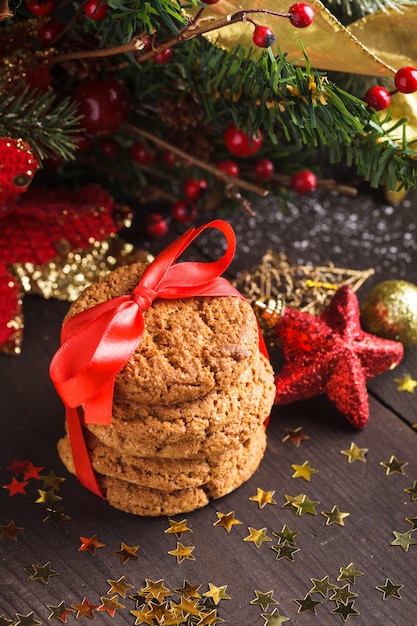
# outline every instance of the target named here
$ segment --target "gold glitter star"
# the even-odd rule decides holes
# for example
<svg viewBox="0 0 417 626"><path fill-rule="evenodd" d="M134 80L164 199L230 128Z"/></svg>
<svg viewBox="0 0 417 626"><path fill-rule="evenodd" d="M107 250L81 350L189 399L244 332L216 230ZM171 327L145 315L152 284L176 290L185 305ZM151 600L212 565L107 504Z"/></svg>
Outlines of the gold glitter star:
<svg viewBox="0 0 417 626"><path fill-rule="evenodd" d="M302 441L310 439L310 437L302 433L302 427L299 427L294 430L285 427L286 434L282 440L284 442L292 442L295 447L299 447L301 442Z"/></svg>
<svg viewBox="0 0 417 626"><path fill-rule="evenodd" d="M191 560L195 560L195 558L192 554L192 552L195 548L195 546L185 546L179 542L177 542L177 546L175 550L169 551L168 550L168 554L175 556L177 560L177 563L181 563L185 559Z"/></svg>
<svg viewBox="0 0 417 626"><path fill-rule="evenodd" d="M16 613L16 617L18 618L18 622L13 622L13 626L37 626L42 624L43 623L35 618L34 617L34 613L33 611L26 615L25 615L18 613Z"/></svg>
<svg viewBox="0 0 417 626"><path fill-rule="evenodd" d="M61 508L55 509L47 508L48 514L43 520L45 522L53 522L59 528L63 520L64 521L71 519L70 516L66 515L62 506Z"/></svg>
<svg viewBox="0 0 417 626"><path fill-rule="evenodd" d="M286 541L290 544L295 545L295 537L300 534L299 532L290 530L287 525L284 525L281 531L273 532L272 531L273 536L277 537L279 539L279 543Z"/></svg>
<svg viewBox="0 0 417 626"><path fill-rule="evenodd" d="M12 626L16 623L12 620L10 620L4 616L5 615L0 614L0 626Z"/></svg>
<svg viewBox="0 0 417 626"><path fill-rule="evenodd" d="M359 461L366 462L366 458L365 458L367 451L368 453L368 448L359 448L356 443L352 442L349 449L340 451L342 454L348 457L348 463L351 463L355 461Z"/></svg>
<svg viewBox="0 0 417 626"><path fill-rule="evenodd" d="M284 558L291 561L295 561L294 560L293 554L301 550L290 544L286 541L281 542L275 546L272 546L272 551L273 550L277 553L276 560L280 560L280 559Z"/></svg>
<svg viewBox="0 0 417 626"><path fill-rule="evenodd" d="M155 623L151 614L150 615L150 610L148 606L144 608L132 610L129 612L135 617L136 617L135 625L138 624L146 624L150 626L151 626Z"/></svg>
<svg viewBox="0 0 417 626"><path fill-rule="evenodd" d="M146 585L141 590L140 588L140 593L144 594L148 598L154 598L159 601L163 601L165 597L172 595L170 590L164 585L164 580L160 578L157 582L149 579L145 579Z"/></svg>
<svg viewBox="0 0 417 626"><path fill-rule="evenodd" d="M290 620L288 618L280 615L278 609L274 609L274 611L270 614L264 614L266 613L261 614L261 617L263 617L265 621L263 626L279 626L283 623Z"/></svg>
<svg viewBox="0 0 417 626"><path fill-rule="evenodd" d="M329 578L330 577L326 576L321 579L316 579L312 578L310 579L313 584L313 588L310 591L310 593L319 593L326 598L329 591L335 589L335 585L329 583Z"/></svg>
<svg viewBox="0 0 417 626"><path fill-rule="evenodd" d="M47 475L41 475L38 477L42 480L44 489L45 488L46 489L52 488L50 489L59 490L60 488L60 484L65 481L65 478L57 476L55 472L56 471L52 471Z"/></svg>
<svg viewBox="0 0 417 626"><path fill-rule="evenodd" d="M350 515L350 513L344 512L339 511L337 505L334 505L330 511L326 512L322 511L322 515L326 517L326 525L329 525L335 523L339 525L344 526L344 518Z"/></svg>
<svg viewBox="0 0 417 626"><path fill-rule="evenodd" d="M303 599L294 599L294 602L300 605L297 612L300 613L306 611L316 615L316 605L320 604L323 602L315 600L311 597L310 593L307 593Z"/></svg>
<svg viewBox="0 0 417 626"><path fill-rule="evenodd" d="M401 462L396 459L395 455L392 455L388 462L380 462L380 465L386 469L386 475L391 475L389 474L397 473L402 475L406 475L402 468L408 463L404 462Z"/></svg>
<svg viewBox="0 0 417 626"><path fill-rule="evenodd" d="M56 502L62 500L62 497L61 497L56 494L55 493L53 489L44 490L38 489L39 498L34 502L37 503L42 503L46 504L50 507L52 505Z"/></svg>
<svg viewBox="0 0 417 626"><path fill-rule="evenodd" d="M216 609L212 609L209 613L201 614L201 618L198 622L198 626L209 626L221 623L224 623L224 620L219 617L218 617Z"/></svg>
<svg viewBox="0 0 417 626"><path fill-rule="evenodd" d="M254 591L256 598L250 602L250 604L257 605L261 606L262 610L266 611L270 605L275 605L279 603L272 598L273 594L273 591L269 591L265 593L260 591L256 590Z"/></svg>
<svg viewBox="0 0 417 626"><path fill-rule="evenodd" d="M227 532L230 532L233 526L236 525L242 524L242 522L236 519L234 510L229 512L230 513L225 514L218 512L216 512L218 519L212 526L221 526L225 528Z"/></svg>
<svg viewBox="0 0 417 626"><path fill-rule="evenodd" d="M170 527L165 530L164 533L169 534L175 534L176 538L180 539L183 533L192 533L193 531L186 526L188 520L184 519L178 522L172 519L168 519Z"/></svg>
<svg viewBox="0 0 417 626"><path fill-rule="evenodd" d="M265 491L257 487L257 494L249 498L249 500L257 502L260 509L264 508L268 504L276 504L276 501L272 498L276 491Z"/></svg>
<svg viewBox="0 0 417 626"><path fill-rule="evenodd" d="M192 599L181 597L181 601L176 605L176 608L180 609L182 612L181 616L183 617L185 614L189 615L200 616L201 614L200 608L198 603L198 599Z"/></svg>
<svg viewBox="0 0 417 626"><path fill-rule="evenodd" d="M117 594L110 598L101 597L101 602L102 604L97 607L97 611L105 611L112 617L114 617L116 610L127 608L125 606L118 602L117 598Z"/></svg>
<svg viewBox="0 0 417 626"><path fill-rule="evenodd" d="M414 481L413 486L414 487L408 488L404 488L404 492L411 495L411 500L413 501L417 500L417 481Z"/></svg>
<svg viewBox="0 0 417 626"><path fill-rule="evenodd" d="M348 583L342 587L333 586L334 593L329 599L338 602L342 602L345 604L349 601L347 600L357 597L357 594L353 593L350 589L349 583Z"/></svg>
<svg viewBox="0 0 417 626"><path fill-rule="evenodd" d="M29 575L28 580L33 581L38 581L44 584L48 584L50 577L58 576L58 573L51 568L51 564L52 563L48 562L43 565L39 564L38 565L34 565L30 568L25 568L25 570Z"/></svg>
<svg viewBox="0 0 417 626"><path fill-rule="evenodd" d="M87 617L94 620L95 616L92 614L98 607L99 605L90 604L87 598L84 598L81 604L75 604L71 605L76 612L75 619L79 619L83 617Z"/></svg>
<svg viewBox="0 0 417 626"><path fill-rule="evenodd" d="M385 600L389 597L393 597L401 599L401 594L400 596L399 591L404 585L394 585L388 577L385 582L385 585L381 586L376 586L376 589L383 593L383 600Z"/></svg>
<svg viewBox="0 0 417 626"><path fill-rule="evenodd" d="M95 554L97 549L105 547L105 544L98 541L96 534L89 538L80 536L79 538L82 543L78 550L79 552L84 551L88 551L93 557Z"/></svg>
<svg viewBox="0 0 417 626"><path fill-rule="evenodd" d="M114 556L120 556L122 564L125 564L129 559L136 560L139 558L136 553L139 548L139 545L129 546L123 542L121 542L121 549L113 553Z"/></svg>
<svg viewBox="0 0 417 626"><path fill-rule="evenodd" d="M219 604L221 600L226 599L230 600L232 598L226 593L227 585L224 585L219 587L209 582L209 591L204 593L203 596L212 599L215 605Z"/></svg>
<svg viewBox="0 0 417 626"><path fill-rule="evenodd" d="M266 527L258 530L251 527L248 527L249 532L249 536L245 537L244 540L246 542L253 542L258 549L262 544L264 542L272 541L272 539L266 535Z"/></svg>
<svg viewBox="0 0 417 626"><path fill-rule="evenodd" d="M399 378L395 378L394 381L397 385L397 390L401 392L405 391L409 393L414 394L414 391L417 386L417 380L412 379L410 375L406 374L403 379Z"/></svg>
<svg viewBox="0 0 417 626"><path fill-rule="evenodd" d="M126 596L126 592L134 588L134 585L125 582L125 576L121 576L118 580L114 580L108 579L107 581L110 586L110 588L106 595L116 594L123 598L127 597Z"/></svg>
<svg viewBox="0 0 417 626"><path fill-rule="evenodd" d="M311 468L308 461L306 461L301 465L294 464L290 467L296 471L292 476L292 478L302 478L306 480L306 481L310 481L311 475L318 472L318 470Z"/></svg>
<svg viewBox="0 0 417 626"><path fill-rule="evenodd" d="M5 526L0 525L0 539L8 538L16 542L18 539L18 533L24 531L24 528L15 526L16 525L13 519Z"/></svg>
<svg viewBox="0 0 417 626"><path fill-rule="evenodd" d="M400 533L396 531L393 531L395 538L390 545L395 545L393 546L399 545L406 553L411 545L417 544L417 540L412 537L412 532L414 532L410 530L404 533Z"/></svg>
<svg viewBox="0 0 417 626"><path fill-rule="evenodd" d="M201 584L197 585L192 585L186 580L184 580L183 585L181 588L175 590L177 593L181 594L184 598L188 599L189 598L197 598L197 599L201 597L198 592L199 588L200 590Z"/></svg>
<svg viewBox="0 0 417 626"><path fill-rule="evenodd" d="M356 576L357 577L363 575L363 572L355 570L354 565L355 564L351 563L346 567L341 567L339 570L340 573L338 578L337 579L338 581L343 580L347 580L349 583L354 584Z"/></svg>
<svg viewBox="0 0 417 626"><path fill-rule="evenodd" d="M47 607L51 612L48 617L48 621L49 620L57 619L65 623L67 616L73 612L73 609L67 608L65 604L65 601L61 601L59 605L55 606L51 605L47 605Z"/></svg>
<svg viewBox="0 0 417 626"><path fill-rule="evenodd" d="M284 495L286 502L282 507L284 509L288 508L292 510L294 514L298 515L298 510L296 506L294 506L298 503L300 503L305 496L305 494L300 494L297 496L293 497L287 494Z"/></svg>
<svg viewBox="0 0 417 626"><path fill-rule="evenodd" d="M340 602L337 603L337 608L332 611L331 610L331 614L340 615L345 622L348 619L350 615L359 615L359 612L353 608L354 600L346 603Z"/></svg>
<svg viewBox="0 0 417 626"><path fill-rule="evenodd" d="M307 513L314 515L317 515L315 508L321 502L311 500L304 494L300 502L294 502L294 506L296 509L298 515L303 515Z"/></svg>
<svg viewBox="0 0 417 626"><path fill-rule="evenodd" d="M411 531L416 530L417 528L417 517L413 517L415 518L405 518L407 522L409 522L411 525L412 526Z"/></svg>

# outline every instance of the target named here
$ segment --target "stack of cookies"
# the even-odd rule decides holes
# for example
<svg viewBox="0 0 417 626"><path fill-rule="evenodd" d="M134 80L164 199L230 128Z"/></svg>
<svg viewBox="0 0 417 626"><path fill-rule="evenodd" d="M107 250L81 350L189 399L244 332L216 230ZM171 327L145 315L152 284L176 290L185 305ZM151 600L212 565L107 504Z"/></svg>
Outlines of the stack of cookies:
<svg viewBox="0 0 417 626"><path fill-rule="evenodd" d="M116 379L111 425L85 424L84 429L92 465L107 501L113 506L124 511L143 516L173 515L191 511L207 504L211 498L219 498L235 489L251 477L259 465L266 447L266 432L264 423L270 412L275 396L274 375L268 360L260 353L257 322L250 304L239 297L223 296L171 300L157 299L144 313L145 329L138 347ZM146 266L138 263L133 265L120 267L95 284L87 288L70 309L69 316L120 295L131 294ZM59 455L68 469L74 471L69 438L67 434L58 444Z"/></svg>

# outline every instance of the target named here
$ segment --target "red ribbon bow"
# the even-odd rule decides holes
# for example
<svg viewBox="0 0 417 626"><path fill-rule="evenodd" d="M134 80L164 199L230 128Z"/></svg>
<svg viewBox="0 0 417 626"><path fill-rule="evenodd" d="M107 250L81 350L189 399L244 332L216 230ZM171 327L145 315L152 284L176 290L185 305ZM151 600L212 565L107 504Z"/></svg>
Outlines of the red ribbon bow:
<svg viewBox="0 0 417 626"><path fill-rule="evenodd" d="M191 228L159 254L148 267L130 295L119 296L77 314L64 322L61 335L61 346L53 358L50 367L50 376L65 405L68 427L76 474L82 484L98 495L102 494L92 467L84 438L77 408L84 405L84 423L98 423L106 425L111 424L114 380L135 350L140 341L144 328L143 311L150 307L156 298L175 299L196 296L231 296L244 297L228 281L219 276L226 270L233 258L236 245L234 231L228 223L222 220L215 220L196 229ZM227 248L221 259L210 263L190 262L174 263L184 251L206 228L216 228L226 236Z"/></svg>

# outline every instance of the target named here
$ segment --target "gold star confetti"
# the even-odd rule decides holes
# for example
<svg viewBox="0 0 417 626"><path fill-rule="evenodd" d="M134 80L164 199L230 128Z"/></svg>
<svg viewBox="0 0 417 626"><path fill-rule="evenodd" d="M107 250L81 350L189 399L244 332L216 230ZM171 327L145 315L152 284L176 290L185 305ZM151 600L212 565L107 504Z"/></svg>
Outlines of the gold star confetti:
<svg viewBox="0 0 417 626"><path fill-rule="evenodd" d="M98 607L99 605L90 604L87 598L84 598L81 604L71 604L72 607L76 613L76 619L79 619L83 617L87 617L94 620L95 616L94 617L93 613Z"/></svg>
<svg viewBox="0 0 417 626"><path fill-rule="evenodd" d="M112 617L114 617L116 610L127 608L125 606L118 602L117 598L117 594L110 598L101 597L101 605L97 606L97 611L105 611Z"/></svg>
<svg viewBox="0 0 417 626"><path fill-rule="evenodd" d="M68 615L75 611L72 609L66 607L65 601L61 601L59 605L55 606L53 605L47 605L47 607L51 612L48 617L48 621L49 620L57 619L65 623Z"/></svg>
<svg viewBox="0 0 417 626"><path fill-rule="evenodd" d="M310 579L313 584L313 588L310 591L310 593L319 593L326 598L329 591L335 589L335 585L329 583L329 578L330 577L326 576L321 579L317 579L313 578Z"/></svg>
<svg viewBox="0 0 417 626"><path fill-rule="evenodd" d="M121 546L120 550L113 553L114 556L120 556L122 564L125 564L129 559L136 560L139 558L136 553L139 548L139 545L129 546L123 542L121 542Z"/></svg>
<svg viewBox="0 0 417 626"><path fill-rule="evenodd" d="M339 570L340 573L338 578L337 579L338 581L342 580L347 580L350 584L354 584L356 576L357 577L363 575L363 572L356 570L355 571L354 565L355 564L351 563L346 567L340 567Z"/></svg>
<svg viewBox="0 0 417 626"><path fill-rule="evenodd" d="M306 481L310 481L311 475L319 471L310 467L309 461L305 461L302 465L293 464L291 467L296 471L292 476L292 478L302 478L306 480Z"/></svg>
<svg viewBox="0 0 417 626"><path fill-rule="evenodd" d="M285 541L275 546L272 546L272 550L273 550L277 553L276 560L279 560L284 558L291 561L295 561L294 560L293 554L299 551L300 549L295 547L295 546L290 544L286 541Z"/></svg>
<svg viewBox="0 0 417 626"><path fill-rule="evenodd" d="M217 521L213 523L213 526L221 526L225 528L227 532L230 532L233 526L236 525L242 524L242 522L236 519L234 510L229 512L230 513L225 514L218 512L216 512L218 519Z"/></svg>
<svg viewBox="0 0 417 626"><path fill-rule="evenodd" d="M417 380L411 379L413 378L409 375L411 374L406 374L403 379L399 378L395 378L394 381L397 385L397 390L401 392L405 391L409 393L414 394L414 391L417 386Z"/></svg>
<svg viewBox="0 0 417 626"><path fill-rule="evenodd" d="M244 539L245 542L253 542L257 548L260 548L263 542L268 542L273 540L266 535L267 527L258 530L248 526L249 533L251 533L246 537Z"/></svg>
<svg viewBox="0 0 417 626"><path fill-rule="evenodd" d="M302 427L299 427L294 430L285 427L286 434L282 440L284 443L288 442L292 443L295 447L299 447L301 442L310 439L310 437L302 433Z"/></svg>
<svg viewBox="0 0 417 626"><path fill-rule="evenodd" d="M307 593L303 599L294 599L295 603L299 604L298 613L304 612L306 611L313 614L316 614L316 605L320 604L323 602L315 600L311 597L310 593Z"/></svg>
<svg viewBox="0 0 417 626"><path fill-rule="evenodd" d="M315 508L321 502L311 500L304 494L300 501L294 502L294 506L296 509L298 515L303 515L307 513L314 515L317 515Z"/></svg>
<svg viewBox="0 0 417 626"><path fill-rule="evenodd" d="M349 449L340 451L342 454L348 457L348 463L351 463L355 461L359 461L366 462L366 453L368 452L368 448L359 448L356 443L352 442Z"/></svg>
<svg viewBox="0 0 417 626"><path fill-rule="evenodd" d="M284 525L281 531L273 532L272 531L273 536L277 537L279 539L279 543L286 541L290 544L295 545L295 537L299 535L300 533L296 531L291 531L288 527L287 525Z"/></svg>
<svg viewBox="0 0 417 626"><path fill-rule="evenodd" d="M273 599L273 591L269 591L265 593L258 590L254 591L256 598L250 602L250 604L257 605L261 606L262 610L266 611L270 605L275 605L279 603Z"/></svg>
<svg viewBox="0 0 417 626"><path fill-rule="evenodd" d="M96 534L89 538L81 536L79 538L81 542L81 546L78 549L79 552L84 551L88 551L93 557L95 554L97 549L105 547L105 544L98 541Z"/></svg>
<svg viewBox="0 0 417 626"><path fill-rule="evenodd" d="M181 563L184 559L191 560L196 560L192 553L196 546L185 546L179 542L177 542L177 546L175 550L169 551L168 550L168 554L175 556L177 560L177 563Z"/></svg>
<svg viewBox="0 0 417 626"><path fill-rule="evenodd" d="M345 622L348 619L350 615L359 615L360 613L353 608L354 600L346 603L340 602L337 603L337 608L332 611L331 610L331 614L340 615Z"/></svg>
<svg viewBox="0 0 417 626"><path fill-rule="evenodd" d="M38 581L44 584L48 584L50 577L58 576L58 573L51 568L51 564L52 563L48 562L43 565L39 564L38 565L34 565L30 568L25 568L25 570L29 575L28 581Z"/></svg>
<svg viewBox="0 0 417 626"><path fill-rule="evenodd" d="M404 462L401 462L396 459L395 455L392 455L388 462L380 462L380 465L386 469L386 476L394 473L405 475L403 468L408 463Z"/></svg>
<svg viewBox="0 0 417 626"><path fill-rule="evenodd" d="M56 494L55 493L53 489L45 490L38 489L39 498L34 502L37 503L43 503L50 507L56 502L62 500L62 498Z"/></svg>
<svg viewBox="0 0 417 626"><path fill-rule="evenodd" d="M349 583L348 583L342 587L333 586L334 593L329 599L338 602L342 602L345 604L351 599L357 597L357 594L353 593L350 589Z"/></svg>
<svg viewBox="0 0 417 626"><path fill-rule="evenodd" d="M216 609L212 609L209 613L203 614L202 613L201 618L198 623L198 626L209 626L224 622L224 620L218 617Z"/></svg>
<svg viewBox="0 0 417 626"><path fill-rule="evenodd" d="M61 508L55 509L47 508L48 514L43 520L45 522L53 522L59 528L62 522L63 521L71 520L70 516L66 515L62 506Z"/></svg>
<svg viewBox="0 0 417 626"><path fill-rule="evenodd" d="M388 577L385 582L385 585L381 586L376 586L376 589L383 593L383 600L385 600L389 597L393 597L396 598L401 599L401 595L400 595L399 591L404 585L394 585Z"/></svg>
<svg viewBox="0 0 417 626"><path fill-rule="evenodd" d="M260 615L265 619L264 626L279 626L283 623L290 620L289 619L289 618L283 616L279 613L278 609L274 609L274 610L271 614L267 614L263 613Z"/></svg>
<svg viewBox="0 0 417 626"><path fill-rule="evenodd" d="M183 585L181 588L174 590L178 593L181 594L184 598L188 599L189 598L197 598L197 599L201 597L198 591L201 587L201 584L197 585L192 585L186 580L184 580Z"/></svg>
<svg viewBox="0 0 417 626"><path fill-rule="evenodd" d="M272 498L276 491L265 491L257 487L257 494L249 498L249 500L257 502L260 509L264 508L268 504L276 504L276 501Z"/></svg>
<svg viewBox="0 0 417 626"><path fill-rule="evenodd" d="M5 526L0 525L0 539L8 538L16 542L18 539L18 533L24 531L24 528L16 526L14 520L12 520Z"/></svg>
<svg viewBox="0 0 417 626"><path fill-rule="evenodd" d="M37 626L42 624L42 622L38 620L34 617L34 613L33 611L26 615L24 615L16 612L16 616L18 621L17 622L13 622L13 626Z"/></svg>
<svg viewBox="0 0 417 626"><path fill-rule="evenodd" d="M415 518L405 518L407 522L409 522L411 525L412 526L411 531L416 530L417 528L417 517L413 517Z"/></svg>
<svg viewBox="0 0 417 626"><path fill-rule="evenodd" d="M121 576L118 580L114 580L108 579L107 581L110 586L110 588L106 595L116 594L123 598L127 597L126 596L126 592L134 588L134 585L127 583L125 579L125 576Z"/></svg>
<svg viewBox="0 0 417 626"><path fill-rule="evenodd" d="M165 530L164 533L169 534L175 534L176 538L180 539L183 533L192 533L193 531L187 527L187 521L188 520L184 519L178 522L172 519L168 519L170 527Z"/></svg>
<svg viewBox="0 0 417 626"><path fill-rule="evenodd" d="M226 593L227 585L224 585L219 587L209 582L209 591L203 594L204 597L211 598L215 605L219 604L221 600L225 599L229 600L232 598Z"/></svg>
<svg viewBox="0 0 417 626"><path fill-rule="evenodd" d="M0 626L13 626L14 622L11 620L10 620L3 615L0 614Z"/></svg>
<svg viewBox="0 0 417 626"><path fill-rule="evenodd" d="M298 515L298 510L295 505L296 503L300 503L305 496L305 494L300 494L297 496L293 497L285 493L284 497L286 501L286 503L281 507L284 509L288 508L292 510L294 514Z"/></svg>
<svg viewBox="0 0 417 626"><path fill-rule="evenodd" d="M412 532L414 532L410 530L402 534L401 532L393 531L395 538L390 545L396 546L400 546L406 553L411 545L417 544L417 540L412 537Z"/></svg>
<svg viewBox="0 0 417 626"><path fill-rule="evenodd" d="M157 581L153 581L149 579L145 579L146 586L140 589L140 593L144 594L148 598L154 598L159 601L163 601L165 597L170 596L172 592L165 586L163 578Z"/></svg>
<svg viewBox="0 0 417 626"><path fill-rule="evenodd" d="M408 488L404 488L404 492L410 495L411 495L411 500L413 501L417 500L417 481L414 481L413 486L414 487Z"/></svg>
<svg viewBox="0 0 417 626"><path fill-rule="evenodd" d="M151 615L150 614L150 610L148 606L144 608L132 610L129 612L135 617L136 617L135 625L142 624L146 624L150 626L151 626L155 623Z"/></svg>
<svg viewBox="0 0 417 626"><path fill-rule="evenodd" d="M65 478L56 475L55 471L51 471L48 475L40 475L40 479L42 480L44 489L48 489L59 490L60 488L60 484L65 481Z"/></svg>
<svg viewBox="0 0 417 626"><path fill-rule="evenodd" d="M334 505L331 510L327 512L323 511L322 515L326 517L326 525L334 524L335 523L341 526L344 526L344 519L351 514L347 512L342 512L338 509L337 505Z"/></svg>

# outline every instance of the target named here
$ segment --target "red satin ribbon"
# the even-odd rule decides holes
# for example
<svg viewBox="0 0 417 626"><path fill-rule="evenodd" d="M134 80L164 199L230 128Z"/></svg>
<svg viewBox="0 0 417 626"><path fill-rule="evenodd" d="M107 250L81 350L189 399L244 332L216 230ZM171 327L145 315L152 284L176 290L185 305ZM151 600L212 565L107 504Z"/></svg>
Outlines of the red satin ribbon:
<svg viewBox="0 0 417 626"><path fill-rule="evenodd" d="M146 270L131 294L117 297L79 313L64 322L61 335L61 346L53 358L50 367L51 379L66 407L67 422L76 474L81 483L96 494L103 497L91 464L82 429L79 413L83 404L85 423L99 423L105 425L111 424L113 390L115 377L124 366L139 344L144 328L143 311L150 307L156 298L175 299L196 296L232 296L244 298L227 280L220 277L232 261L236 245L234 231L228 223L222 220L215 220L198 228L191 228L159 254ZM174 263L184 251L206 228L216 228L226 236L227 250L219 260L209 263L190 262ZM260 337L262 351L266 354L266 349Z"/></svg>

